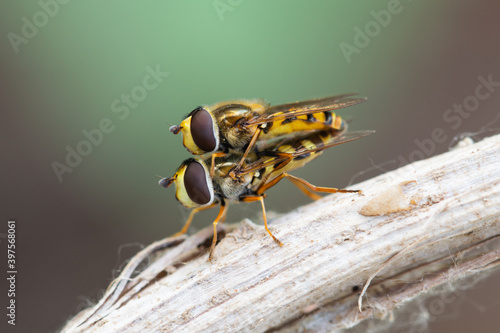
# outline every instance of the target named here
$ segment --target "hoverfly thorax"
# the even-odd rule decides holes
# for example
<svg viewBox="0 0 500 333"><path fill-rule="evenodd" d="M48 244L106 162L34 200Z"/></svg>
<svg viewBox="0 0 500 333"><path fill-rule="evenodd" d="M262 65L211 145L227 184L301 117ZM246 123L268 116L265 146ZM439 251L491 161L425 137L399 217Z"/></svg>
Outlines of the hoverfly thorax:
<svg viewBox="0 0 500 333"><path fill-rule="evenodd" d="M202 160L191 158L182 163L181 165L173 176L169 178L164 178L159 181L159 184L164 187L168 187L174 182L176 187L176 199L186 207L191 208L206 206L212 204L214 201L214 192L212 182L209 171L206 165Z"/></svg>
<svg viewBox="0 0 500 333"><path fill-rule="evenodd" d="M170 131L175 134L182 132L183 138L183 145L193 154L200 155L217 151L219 148L219 129L213 114L203 107L199 107L194 110L183 120L179 126L174 126L170 127Z"/></svg>

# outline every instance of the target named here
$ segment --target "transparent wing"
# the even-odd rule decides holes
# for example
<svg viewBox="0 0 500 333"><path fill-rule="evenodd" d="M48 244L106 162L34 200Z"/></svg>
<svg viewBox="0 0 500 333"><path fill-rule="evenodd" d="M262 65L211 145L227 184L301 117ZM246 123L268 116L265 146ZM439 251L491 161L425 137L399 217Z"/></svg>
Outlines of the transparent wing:
<svg viewBox="0 0 500 333"><path fill-rule="evenodd" d="M373 130L365 130L359 131L348 132L342 135L337 137L333 137L331 141L326 142L322 144L318 144L315 148L311 149L304 148L296 150L291 153L294 158L302 155L307 154L314 152L322 151L331 147L335 146L356 140L374 133L376 132Z"/></svg>
<svg viewBox="0 0 500 333"><path fill-rule="evenodd" d="M356 94L345 94L343 95L331 96L329 97L298 102L279 105L270 107L260 116L248 121L248 125L255 125L278 121L299 116L304 115L327 111L332 111L354 105L365 101L367 98L357 97L350 97Z"/></svg>
<svg viewBox="0 0 500 333"><path fill-rule="evenodd" d="M332 140L316 145L316 147L312 149L303 148L303 149L291 147L287 150L281 151L272 150L261 152L262 156L254 162L247 164L237 172L239 176L273 165L290 160L297 157L314 152L322 151L331 147L356 140L376 132L372 130L364 130L362 131L357 131L349 132L337 137L333 137Z"/></svg>

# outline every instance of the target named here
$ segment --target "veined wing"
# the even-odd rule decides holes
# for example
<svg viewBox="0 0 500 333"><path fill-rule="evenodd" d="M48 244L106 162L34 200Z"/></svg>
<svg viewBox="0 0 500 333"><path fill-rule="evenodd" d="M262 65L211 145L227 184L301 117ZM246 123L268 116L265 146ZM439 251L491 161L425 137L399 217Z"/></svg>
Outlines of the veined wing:
<svg viewBox="0 0 500 333"><path fill-rule="evenodd" d="M334 137L330 140L322 143L316 144L315 148L310 149L306 148L298 148L291 147L287 150L281 151L272 150L261 152L259 153L263 156L254 162L246 164L243 168L240 169L237 175L240 176L266 167L272 165L278 164L286 161L290 161L297 157L315 152L322 151L331 147L359 139L366 136L374 133L376 131L370 130L364 130L362 131L358 131L348 132L340 136Z"/></svg>
<svg viewBox="0 0 500 333"><path fill-rule="evenodd" d="M289 153L295 158L307 154L314 152L322 151L334 146L353 141L369 135L376 132L373 130L364 130L358 131L348 132L342 135L337 137L333 137L333 139L329 141L323 143L317 144L315 148L310 149L306 148L294 150L294 151Z"/></svg>
<svg viewBox="0 0 500 333"><path fill-rule="evenodd" d="M357 97L350 97L356 94L345 94L343 95L331 96L329 97L298 102L272 106L266 109L262 116L257 117L248 121L248 125L255 125L284 120L290 118L316 113L318 112L331 111L354 105L365 101L367 98Z"/></svg>

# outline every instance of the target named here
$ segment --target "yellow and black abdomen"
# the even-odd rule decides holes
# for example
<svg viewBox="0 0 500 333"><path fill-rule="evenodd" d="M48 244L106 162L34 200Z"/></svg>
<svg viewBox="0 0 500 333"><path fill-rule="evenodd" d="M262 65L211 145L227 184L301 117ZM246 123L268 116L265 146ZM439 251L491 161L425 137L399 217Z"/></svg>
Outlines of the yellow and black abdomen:
<svg viewBox="0 0 500 333"><path fill-rule="evenodd" d="M267 155L290 154L291 160L283 167L280 166L281 162L265 167L258 172L259 180L255 179L252 185L256 188L260 187L263 182L268 182L285 172L289 172L302 167L314 159L320 156L323 152L324 147L336 140L343 132L339 131L319 131L302 138L288 140L277 146L262 153L262 154Z"/></svg>
<svg viewBox="0 0 500 333"><path fill-rule="evenodd" d="M285 141L304 138L311 135L313 133L323 131L338 134L343 133L346 129L346 124L341 117L330 111L324 111L326 112L321 112L289 118L282 120L271 122L261 125L262 130L259 136L259 149L266 149L274 145L276 141L287 140Z"/></svg>

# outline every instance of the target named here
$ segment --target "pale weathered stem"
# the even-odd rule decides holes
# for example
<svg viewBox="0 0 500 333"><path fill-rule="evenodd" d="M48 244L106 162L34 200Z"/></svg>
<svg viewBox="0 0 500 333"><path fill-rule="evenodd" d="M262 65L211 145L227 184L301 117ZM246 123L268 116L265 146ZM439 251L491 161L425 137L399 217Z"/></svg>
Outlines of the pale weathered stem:
<svg viewBox="0 0 500 333"><path fill-rule="evenodd" d="M266 331L299 332L306 330L320 332L352 327L371 317L382 318L393 309L442 285L492 270L500 264L500 135L475 143L426 160L417 162L358 184L352 188L363 190L364 196L353 194L334 194L274 219L271 225L272 232L286 245L280 247L272 240L262 226L258 226L247 220L235 227L227 226L221 228L221 237L228 234L216 247L212 264L207 260L211 226L186 240L178 239L181 244L163 251L142 274L132 280L128 272L119 280L130 280L125 286L117 283L123 290L114 294L112 289L96 307L84 311L67 323L64 332L258 332ZM163 247L155 244L151 249L150 254ZM173 245L173 239L166 239L165 244ZM367 292L359 300L364 286Z"/></svg>

